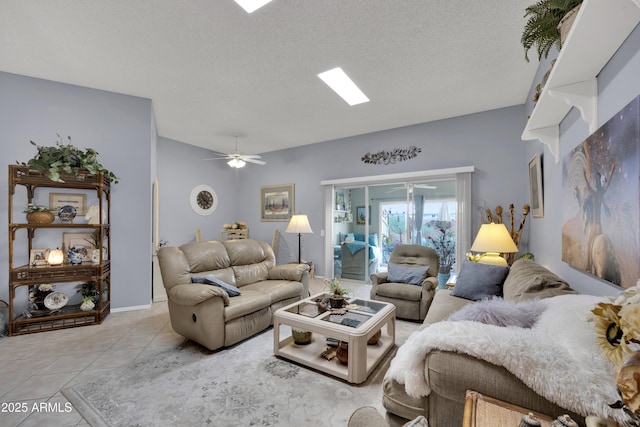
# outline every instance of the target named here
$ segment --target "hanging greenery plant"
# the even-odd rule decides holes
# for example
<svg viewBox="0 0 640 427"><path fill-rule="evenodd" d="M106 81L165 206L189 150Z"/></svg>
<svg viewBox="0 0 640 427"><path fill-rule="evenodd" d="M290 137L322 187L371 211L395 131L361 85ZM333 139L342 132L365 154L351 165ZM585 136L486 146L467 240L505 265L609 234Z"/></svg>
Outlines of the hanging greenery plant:
<svg viewBox="0 0 640 427"><path fill-rule="evenodd" d="M522 35L521 42L525 50L525 59L529 63L528 50L535 46L537 51L539 60L544 56L546 58L551 48L555 43L560 50L561 44L560 31L558 27L563 17L570 11L581 4L583 0L540 0L537 3L526 8L525 18L528 18Z"/></svg>
<svg viewBox="0 0 640 427"><path fill-rule="evenodd" d="M82 170L88 171L90 175L94 175L98 172L103 172L108 177L110 182L117 184L120 179L112 172L103 167L97 160L98 152L90 148L83 150L78 148L71 144L71 137L67 135L68 144L63 144L61 135L57 135L58 139L55 146L39 146L36 142L30 141L31 144L37 147L37 153L35 157L26 162L17 162L20 164L45 174L50 180L58 182L64 182L61 178L60 174L64 172L71 174L77 173Z"/></svg>

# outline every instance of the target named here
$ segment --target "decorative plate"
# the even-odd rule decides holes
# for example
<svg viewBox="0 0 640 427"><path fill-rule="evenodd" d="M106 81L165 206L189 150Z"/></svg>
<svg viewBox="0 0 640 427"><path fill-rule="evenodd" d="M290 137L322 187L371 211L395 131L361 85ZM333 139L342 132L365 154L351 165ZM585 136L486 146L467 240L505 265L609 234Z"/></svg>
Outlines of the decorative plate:
<svg viewBox="0 0 640 427"><path fill-rule="evenodd" d="M45 307L51 310L57 310L62 308L68 303L69 299L68 295L62 292L52 292L45 297L44 302Z"/></svg>
<svg viewBox="0 0 640 427"><path fill-rule="evenodd" d="M75 207L70 205L65 205L60 208L58 214L59 218L62 223L68 223L72 222L75 217L77 212Z"/></svg>

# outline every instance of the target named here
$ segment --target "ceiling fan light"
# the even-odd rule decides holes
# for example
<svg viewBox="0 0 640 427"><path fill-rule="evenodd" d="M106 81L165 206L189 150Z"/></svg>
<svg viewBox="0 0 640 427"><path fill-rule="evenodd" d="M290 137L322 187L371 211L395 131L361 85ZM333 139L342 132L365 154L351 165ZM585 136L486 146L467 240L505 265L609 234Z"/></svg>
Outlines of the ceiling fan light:
<svg viewBox="0 0 640 427"><path fill-rule="evenodd" d="M246 162L240 159L236 158L230 160L226 163L231 167L234 168L241 168L245 166L246 164Z"/></svg>

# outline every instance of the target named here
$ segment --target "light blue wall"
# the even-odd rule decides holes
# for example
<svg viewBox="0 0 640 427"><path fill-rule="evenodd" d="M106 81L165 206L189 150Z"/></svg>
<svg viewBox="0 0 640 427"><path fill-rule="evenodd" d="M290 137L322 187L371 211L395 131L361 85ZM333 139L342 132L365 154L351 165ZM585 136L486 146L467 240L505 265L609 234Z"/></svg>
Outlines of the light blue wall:
<svg viewBox="0 0 640 427"><path fill-rule="evenodd" d="M120 184L112 186L112 237L111 241L112 267L112 308L147 305L151 302L151 195L153 146L155 142L155 127L152 104L150 100L0 72L0 158L4 166L32 158L37 150L28 142L32 140L42 145L54 145L57 133L72 136L72 143L81 148L95 148L99 153L99 160L106 168L115 172L120 178ZM4 285L0 287L0 298L8 301L8 289L5 281L8 277L7 227L3 225L0 229L0 276ZM40 230L36 236L36 245L53 248L62 244L60 234L50 235ZM0 188L5 196L0 198L0 217L7 219L7 169L0 174ZM24 234L15 240L16 257L24 256L27 251ZM36 191L36 201L47 205L46 193ZM17 205L13 216L19 218L22 205Z"/></svg>
<svg viewBox="0 0 640 427"><path fill-rule="evenodd" d="M160 137L156 148L156 132L152 106L149 100L0 72L0 134L4 142L0 146L0 155L6 164L27 160L35 154L29 139L49 145L58 133L72 136L75 144L98 149L101 163L121 176L122 182L113 189L113 308L146 305L151 301L151 184L156 171L160 181L160 236L175 246L194 240L196 228L200 228L204 239L218 239L222 224L239 220L248 221L251 237L270 242L275 228L284 233L287 222L259 222L260 186L295 183L295 211L308 214L315 234L303 236L303 258L315 261L319 272L323 271L324 215L322 180L387 174L473 165L473 230L479 229L484 208L514 203L517 207L528 201L527 163L534 154L544 152L545 218L529 219L523 238L523 249L533 251L537 260L565 278L579 291L597 294L612 294L618 290L561 262L561 167L538 142L524 142L519 139L532 103L455 118L325 142L265 154L266 166L249 165L241 170L231 170L221 161L205 162L212 152ZM640 93L640 81L636 77L640 72L640 32L638 28L603 71L599 80L599 125L604 122ZM365 153L412 146L422 147L422 153L415 159L387 166L364 164L360 159ZM204 217L194 214L189 205L189 191L198 184L209 184L219 196L219 206L212 215ZM589 134L587 127L572 110L561 126L561 155L566 154ZM282 233L278 262L282 263L297 260L297 236ZM0 247L0 277L8 277L6 245ZM0 198L0 214L6 215L7 198ZM0 241L7 241L6 227L0 227ZM5 173L0 175L0 188L7 188ZM8 290L0 285L0 298L7 299ZM548 67L541 64L536 83ZM56 247L57 240L42 244Z"/></svg>
<svg viewBox="0 0 640 427"><path fill-rule="evenodd" d="M532 219L530 249L536 256L536 260L553 270L581 292L598 295L612 295L617 293L620 289L572 267L562 261L561 249L562 241L561 233L562 225L562 203L564 195L562 189L562 164L555 162L549 150L537 141L526 142L527 150L527 161L537 153L543 153L544 219ZM598 80L598 127L605 123L632 100L640 94L640 27L637 27L599 75ZM560 157L563 157L590 135L588 125L581 120L577 109L572 109L562 123L560 129ZM549 66L549 59L540 65L534 84L540 81ZM532 110L533 104L528 101L527 108L528 113Z"/></svg>
<svg viewBox="0 0 640 427"><path fill-rule="evenodd" d="M196 229L200 228L202 239L207 240L219 240L223 224L243 220L242 215L237 214L237 199L244 196L236 190L239 175L245 170L232 169L222 160L203 160L213 156L213 152L165 138L159 137L157 146L158 158L157 166L160 194L159 198L160 204L159 234L161 239L166 239L169 246L178 246L195 240ZM218 196L218 206L212 214L205 216L198 215L191 207L190 194L193 188L202 184L210 185Z"/></svg>
<svg viewBox="0 0 640 427"><path fill-rule="evenodd" d="M474 165L477 169L473 176L473 233L479 228L484 207L506 206L513 202L517 208L528 202L528 172L524 145L520 138L525 121L525 106L515 106L476 114L320 143L266 154L262 158L268 162L266 166L248 166L240 171L239 192L243 197L238 199L238 213L249 222L252 237L270 241L276 227L283 233L287 222L259 222L259 191L261 186L291 183L295 183L295 211L308 215L314 234L303 236L302 252L305 259L315 261L318 273L324 271L324 238L320 235L325 223L322 180L368 176ZM365 153L398 148L407 148L412 145L422 148L422 153L413 159L388 166L364 164L360 159ZM297 235L282 233L278 261L283 262L297 260Z"/></svg>

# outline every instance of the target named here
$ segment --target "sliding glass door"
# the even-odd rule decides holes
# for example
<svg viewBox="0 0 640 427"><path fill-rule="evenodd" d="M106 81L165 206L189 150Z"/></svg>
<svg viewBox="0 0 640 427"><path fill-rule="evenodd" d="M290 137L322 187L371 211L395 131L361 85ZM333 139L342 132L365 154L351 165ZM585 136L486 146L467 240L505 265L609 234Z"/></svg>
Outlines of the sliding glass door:
<svg viewBox="0 0 640 427"><path fill-rule="evenodd" d="M440 273L455 272L456 261L461 260L470 243L470 193L472 168L460 168L460 172L441 174L425 172L424 179L398 179L398 175L390 176L386 181L383 176L371 177L371 182L361 183L362 178L356 178L357 185L334 181L322 182L327 186L327 229L331 231L327 240L328 274L339 278L362 281L370 281L370 274L387 270L390 255L395 247L405 244L416 244L431 247L438 253L440 260Z"/></svg>

